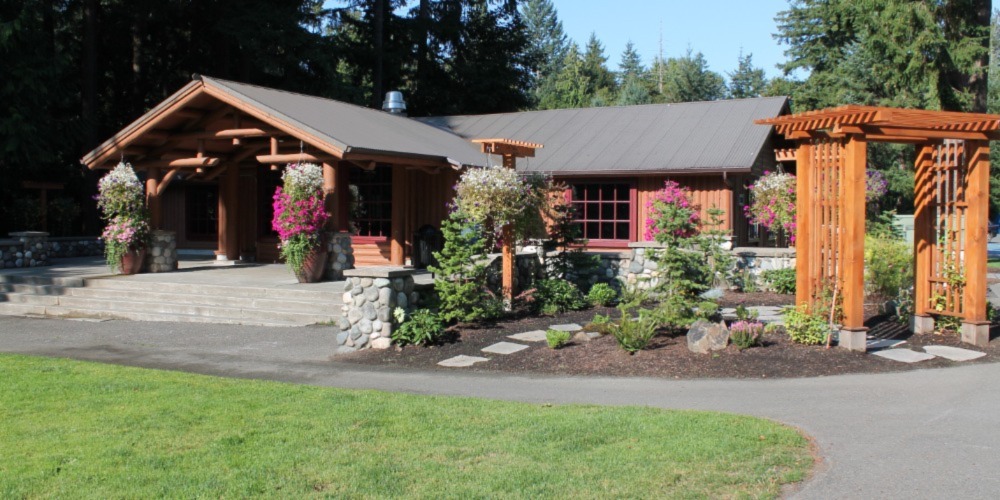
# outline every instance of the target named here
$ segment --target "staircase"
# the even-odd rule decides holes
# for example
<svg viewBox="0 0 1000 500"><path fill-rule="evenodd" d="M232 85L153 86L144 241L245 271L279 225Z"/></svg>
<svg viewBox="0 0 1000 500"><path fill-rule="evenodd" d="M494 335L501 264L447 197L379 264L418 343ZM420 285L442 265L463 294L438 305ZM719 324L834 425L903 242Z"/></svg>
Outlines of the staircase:
<svg viewBox="0 0 1000 500"><path fill-rule="evenodd" d="M301 326L320 323L333 323L339 318L342 304L342 291L318 291L285 289L281 288L142 282L111 278L68 278L0 275L0 315L31 315L73 318L123 319L145 321L190 322L276 326Z"/></svg>

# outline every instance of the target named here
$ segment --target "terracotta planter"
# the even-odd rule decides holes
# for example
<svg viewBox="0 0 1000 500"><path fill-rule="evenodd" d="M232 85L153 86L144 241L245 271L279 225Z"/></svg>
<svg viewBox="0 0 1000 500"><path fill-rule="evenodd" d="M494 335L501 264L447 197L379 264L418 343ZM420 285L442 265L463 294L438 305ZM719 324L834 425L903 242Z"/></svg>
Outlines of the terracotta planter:
<svg viewBox="0 0 1000 500"><path fill-rule="evenodd" d="M128 275L138 274L142 269L146 252L146 248L141 248L136 250L132 250L126 253L121 259L119 266L121 274Z"/></svg>
<svg viewBox="0 0 1000 500"><path fill-rule="evenodd" d="M324 274L326 266L328 254L327 248L325 244L321 244L316 247L306 258L303 264L303 268L295 273L297 278L300 283L312 283L320 281Z"/></svg>

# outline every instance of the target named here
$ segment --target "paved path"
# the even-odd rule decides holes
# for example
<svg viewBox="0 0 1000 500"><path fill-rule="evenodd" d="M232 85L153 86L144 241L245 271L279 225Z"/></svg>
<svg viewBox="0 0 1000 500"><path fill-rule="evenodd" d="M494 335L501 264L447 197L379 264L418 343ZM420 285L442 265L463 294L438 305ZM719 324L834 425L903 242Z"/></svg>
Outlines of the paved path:
<svg viewBox="0 0 1000 500"><path fill-rule="evenodd" d="M769 417L799 427L816 438L825 461L816 476L795 495L802 498L994 498L1000 487L1000 363L890 374L778 380L680 380L522 376L505 376L457 371L417 372L370 368L329 361L335 344L328 328L314 327L272 329L242 326L127 322L119 321L96 323L46 319L0 318L0 351L64 357L236 377L259 378L337 387L369 388L425 394L461 395L541 403L583 403L719 410Z"/></svg>

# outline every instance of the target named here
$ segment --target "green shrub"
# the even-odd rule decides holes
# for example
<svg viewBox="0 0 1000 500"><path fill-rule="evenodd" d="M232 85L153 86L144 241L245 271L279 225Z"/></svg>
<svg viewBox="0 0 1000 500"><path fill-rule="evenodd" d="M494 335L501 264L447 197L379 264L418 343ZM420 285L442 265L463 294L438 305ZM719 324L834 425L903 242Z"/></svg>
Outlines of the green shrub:
<svg viewBox="0 0 1000 500"><path fill-rule="evenodd" d="M597 332L603 335L610 334L612 322L610 316L598 314L593 317L590 323L584 326L584 331Z"/></svg>
<svg viewBox="0 0 1000 500"><path fill-rule="evenodd" d="M403 321L393 332L391 338L398 345L403 346L408 344L421 345L432 345L443 341L445 329L442 319L435 313L427 309L417 309L407 317L403 316Z"/></svg>
<svg viewBox="0 0 1000 500"><path fill-rule="evenodd" d="M571 336L569 332L560 330L548 329L546 332L546 340L549 347L553 349L557 349L563 347L570 340Z"/></svg>
<svg viewBox="0 0 1000 500"><path fill-rule="evenodd" d="M536 291L534 295L537 303L543 314L552 315L572 310L577 310L585 308L587 304L582 294L574 284L564 279L552 278L537 281L535 285Z"/></svg>
<svg viewBox="0 0 1000 500"><path fill-rule="evenodd" d="M793 294L796 290L796 272L795 268L785 268L783 269L776 269L766 270L761 273L761 279L770 290L780 294Z"/></svg>
<svg viewBox="0 0 1000 500"><path fill-rule="evenodd" d="M744 267L733 274L734 286L744 293L755 293L759 291L758 278L749 267Z"/></svg>
<svg viewBox="0 0 1000 500"><path fill-rule="evenodd" d="M785 329L794 342L806 345L816 345L824 343L832 330L827 320L822 313L816 313L810 312L806 306L804 305L797 308L787 310L784 316Z"/></svg>
<svg viewBox="0 0 1000 500"><path fill-rule="evenodd" d="M757 321L749 321L741 320L733 323L730 327L730 340L741 350L759 345L761 337L764 331L764 325Z"/></svg>
<svg viewBox="0 0 1000 500"><path fill-rule="evenodd" d="M486 286L489 270L483 263L486 253L482 228L468 219L462 212L454 211L442 224L444 243L442 251L433 253L438 265L428 267L435 274L434 285L438 300L438 309L442 320L447 322L458 321L468 322L488 319L495 312L490 308Z"/></svg>
<svg viewBox="0 0 1000 500"><path fill-rule="evenodd" d="M635 320L632 316L632 311L623 308L621 318L617 323L613 323L610 329L611 333L621 347L631 354L643 349L647 346L650 340L655 336L657 328L657 322L653 315L644 314L640 313L639 318Z"/></svg>
<svg viewBox="0 0 1000 500"><path fill-rule="evenodd" d="M895 297L899 291L912 285L913 281L913 251L911 246L904 241L870 236L865 236L865 282L868 293L884 297Z"/></svg>
<svg viewBox="0 0 1000 500"><path fill-rule="evenodd" d="M738 321L757 321L759 317L759 312L754 309L749 309L743 304L738 304L735 309L735 314Z"/></svg>
<svg viewBox="0 0 1000 500"><path fill-rule="evenodd" d="M712 320L718 319L719 307L716 302L707 300L699 303L694 311L694 313L697 319Z"/></svg>
<svg viewBox="0 0 1000 500"><path fill-rule="evenodd" d="M598 283L593 285L587 295L587 300L593 305L598 306L613 306L619 296L616 290L606 283Z"/></svg>

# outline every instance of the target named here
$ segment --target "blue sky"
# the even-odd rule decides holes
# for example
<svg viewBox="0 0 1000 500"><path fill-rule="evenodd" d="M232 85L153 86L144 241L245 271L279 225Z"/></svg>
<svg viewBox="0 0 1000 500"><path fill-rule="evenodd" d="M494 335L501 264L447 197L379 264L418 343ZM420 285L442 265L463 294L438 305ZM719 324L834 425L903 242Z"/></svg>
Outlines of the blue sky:
<svg viewBox="0 0 1000 500"><path fill-rule="evenodd" d="M753 54L754 65L763 68L769 78L781 72L774 66L785 60L783 53L787 46L780 45L772 36L776 31L774 16L788 7L788 0L617 0L613 2L597 0L552 0L568 36L582 46L587 42L591 32L595 32L604 45L610 69L616 70L626 43L632 40L647 66L658 53L660 33L662 24L663 52L666 58L684 55L688 47L704 55L711 69L724 75L736 68L739 50ZM993 9L1000 7L1000 0L992 0Z"/></svg>

